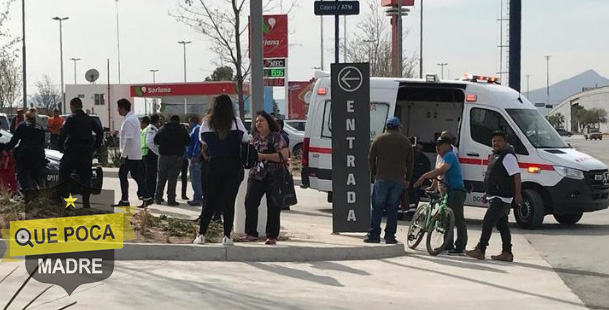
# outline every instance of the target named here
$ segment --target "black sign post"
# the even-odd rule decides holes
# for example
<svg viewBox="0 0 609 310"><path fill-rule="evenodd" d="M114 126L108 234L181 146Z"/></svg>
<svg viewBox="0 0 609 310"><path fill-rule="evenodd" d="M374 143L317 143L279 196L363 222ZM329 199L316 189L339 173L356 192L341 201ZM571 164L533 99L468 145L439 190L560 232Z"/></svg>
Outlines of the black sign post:
<svg viewBox="0 0 609 310"><path fill-rule="evenodd" d="M369 63L344 63L331 65L331 79L332 163L333 213L333 232L367 232L370 224L370 175L368 158L370 145L370 90Z"/></svg>
<svg viewBox="0 0 609 310"><path fill-rule="evenodd" d="M314 9L315 15L335 15L335 63L339 63L339 51L340 33L339 16L344 15L358 15L360 10L359 1L314 1Z"/></svg>

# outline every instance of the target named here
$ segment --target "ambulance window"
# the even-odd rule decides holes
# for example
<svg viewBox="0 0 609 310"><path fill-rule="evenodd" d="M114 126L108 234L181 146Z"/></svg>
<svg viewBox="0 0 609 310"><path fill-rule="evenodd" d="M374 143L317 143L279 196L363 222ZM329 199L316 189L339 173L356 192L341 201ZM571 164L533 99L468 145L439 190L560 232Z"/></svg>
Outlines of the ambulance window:
<svg viewBox="0 0 609 310"><path fill-rule="evenodd" d="M371 140L383 132L386 120L387 120L389 112L389 104L385 103L372 102L370 105L370 136ZM324 138L332 138L332 123L331 104L330 100L326 100L324 108L324 118L322 124L322 129L321 136Z"/></svg>
<svg viewBox="0 0 609 310"><path fill-rule="evenodd" d="M508 142L514 147L517 154L528 155L527 151L503 116L497 112L489 110L477 108L471 110L470 130L471 132L471 137L474 141L492 148L491 142L493 131L502 130L508 134Z"/></svg>
<svg viewBox="0 0 609 310"><path fill-rule="evenodd" d="M322 124L322 132L321 136L327 138L331 138L332 136L332 132L331 128L332 124L331 109L331 103L330 99L325 101L324 110L324 116Z"/></svg>

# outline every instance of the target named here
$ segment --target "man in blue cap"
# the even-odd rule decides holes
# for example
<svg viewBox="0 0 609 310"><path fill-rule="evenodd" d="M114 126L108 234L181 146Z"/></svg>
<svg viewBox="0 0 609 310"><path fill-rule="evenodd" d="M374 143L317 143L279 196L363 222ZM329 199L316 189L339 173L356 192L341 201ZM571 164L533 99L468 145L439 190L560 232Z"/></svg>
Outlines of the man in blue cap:
<svg viewBox="0 0 609 310"><path fill-rule="evenodd" d="M371 172L375 179L372 198L371 226L368 234L364 242L369 243L379 243L381 230L380 225L382 217L383 211L386 211L387 221L384 239L387 244L393 244L397 243L395 236L397 228L397 216L400 203L400 199L403 192L409 185L409 180L411 179L414 167L414 153L411 143L400 131L402 127L400 120L396 117L391 117L386 123L386 131L375 139L372 144L369 159Z"/></svg>

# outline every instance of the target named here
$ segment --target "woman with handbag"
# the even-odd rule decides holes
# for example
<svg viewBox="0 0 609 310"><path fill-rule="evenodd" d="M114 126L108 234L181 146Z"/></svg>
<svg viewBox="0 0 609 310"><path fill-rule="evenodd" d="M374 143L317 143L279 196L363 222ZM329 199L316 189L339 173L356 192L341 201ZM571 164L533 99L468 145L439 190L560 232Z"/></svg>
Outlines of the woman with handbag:
<svg viewBox="0 0 609 310"><path fill-rule="evenodd" d="M234 206L240 184L243 179L243 168L240 157L241 143L247 141L249 137L241 120L235 116L232 101L228 95L220 95L215 100L212 113L204 119L200 129L200 139L202 143L202 152L207 158L207 197L201 213L199 233L193 243L198 244L204 244L206 231L214 214L221 210L224 218L224 232L223 245L232 245L231 233L234 220Z"/></svg>
<svg viewBox="0 0 609 310"><path fill-rule="evenodd" d="M267 196L267 219L266 232L267 236L266 245L275 245L279 236L281 204L276 191L278 189L280 180L287 171L287 164L286 160L289 155L289 151L276 123L268 113L261 111L256 114L255 124L252 135L253 137L251 143L258 153L258 160L252 169L250 169L247 191L245 202L246 214L245 229L246 235L242 237L242 241L256 241L258 237L257 225L258 221L258 209L263 195Z"/></svg>

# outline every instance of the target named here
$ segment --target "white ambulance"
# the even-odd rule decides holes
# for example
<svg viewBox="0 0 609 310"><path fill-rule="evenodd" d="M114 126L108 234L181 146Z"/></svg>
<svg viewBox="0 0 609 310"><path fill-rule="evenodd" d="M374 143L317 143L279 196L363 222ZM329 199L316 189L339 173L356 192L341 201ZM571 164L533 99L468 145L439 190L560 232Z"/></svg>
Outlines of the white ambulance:
<svg viewBox="0 0 609 310"><path fill-rule="evenodd" d="M483 181L491 151L491 134L498 129L508 133L508 141L515 149L522 172L523 205L514 207L515 219L521 228L535 228L541 225L545 215L551 214L562 224L576 224L584 213L605 209L609 206L608 167L598 160L571 148L527 99L513 89L500 85L497 78L474 75L467 75L457 81L440 81L436 75L427 75L426 79L370 78L370 109L371 139L383 132L384 122L391 116L398 116L404 124L404 134L409 137L416 137L430 160L433 168L435 161L435 141L442 131L447 130L455 134L465 185L469 192L466 204L473 206L484 206L481 200L484 193ZM328 202L332 199L332 166L331 81L327 73L322 75L318 77L309 106L302 157L302 187L328 192Z"/></svg>

